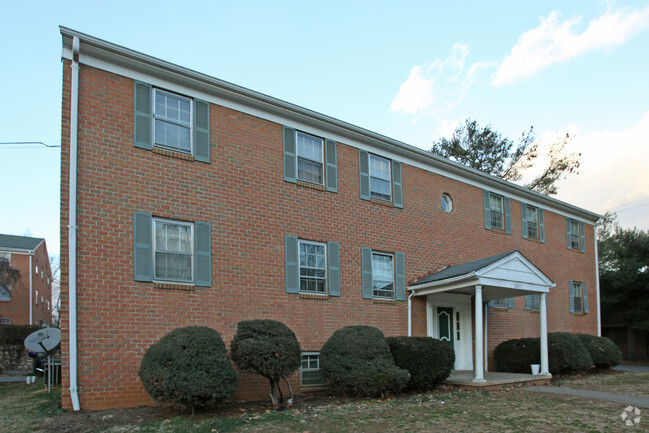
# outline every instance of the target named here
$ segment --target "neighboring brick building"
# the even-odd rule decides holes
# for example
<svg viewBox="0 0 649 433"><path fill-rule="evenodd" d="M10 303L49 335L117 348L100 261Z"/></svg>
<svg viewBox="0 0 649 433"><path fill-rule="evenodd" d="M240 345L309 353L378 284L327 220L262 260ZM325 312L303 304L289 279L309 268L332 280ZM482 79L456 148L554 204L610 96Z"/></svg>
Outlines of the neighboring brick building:
<svg viewBox="0 0 649 433"><path fill-rule="evenodd" d="M0 324L27 325L49 325L52 320L52 274L45 239L22 236L0 234L0 257L8 260L12 268L17 269L20 273L20 280L11 286L0 285Z"/></svg>
<svg viewBox="0 0 649 433"><path fill-rule="evenodd" d="M356 126L130 50L63 27L63 88L61 208L61 277L64 378L63 406L90 409L151 404L136 373L145 349L176 327L202 324L218 330L228 346L240 320L263 318L281 320L295 332L304 352L302 371L292 378L299 393L318 382L318 351L337 328L354 324L375 325L387 335L427 335L445 339L456 348L458 369L475 369L480 380L482 357L472 353L491 353L498 342L515 337L546 335L542 330L599 333L599 308L594 225L598 215L490 176ZM243 374L235 399L266 398L268 390L265 380ZM70 269L76 269L76 278L69 279Z"/></svg>

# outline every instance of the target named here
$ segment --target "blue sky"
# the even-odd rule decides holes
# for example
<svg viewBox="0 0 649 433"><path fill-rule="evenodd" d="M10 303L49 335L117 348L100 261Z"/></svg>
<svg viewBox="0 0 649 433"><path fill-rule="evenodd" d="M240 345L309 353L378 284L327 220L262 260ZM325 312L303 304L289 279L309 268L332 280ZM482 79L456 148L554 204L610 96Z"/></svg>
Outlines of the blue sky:
<svg viewBox="0 0 649 433"><path fill-rule="evenodd" d="M5 57L0 73L4 103L0 105L0 139L1 143L35 141L55 146L60 144L61 73L59 24L340 119L428 150L435 139L450 135L459 122L470 117L514 139L532 125L543 144L570 132L569 151L582 153L581 173L561 182L557 198L599 213L617 211L622 226L649 229L649 26L649 1L440 2L424 1L285 1L137 2L132 1L86 2L10 2L2 8L5 19L0 31ZM3 186L0 232L46 238L51 256L59 253L59 149L36 145L0 145L0 181Z"/></svg>

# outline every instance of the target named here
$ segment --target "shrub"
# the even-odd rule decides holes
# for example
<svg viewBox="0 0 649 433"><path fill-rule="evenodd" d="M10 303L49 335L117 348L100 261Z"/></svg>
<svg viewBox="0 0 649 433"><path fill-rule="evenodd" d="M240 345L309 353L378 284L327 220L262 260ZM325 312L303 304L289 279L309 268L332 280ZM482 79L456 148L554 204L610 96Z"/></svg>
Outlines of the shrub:
<svg viewBox="0 0 649 433"><path fill-rule="evenodd" d="M338 392L345 394L357 396L380 395L389 392L397 393L405 387L409 378L408 371L395 366L388 343L382 332L376 328L368 326L358 325L345 327L338 330L329 338L322 348L320 354L320 364L323 377L328 380L331 388Z"/></svg>
<svg viewBox="0 0 649 433"><path fill-rule="evenodd" d="M622 360L622 353L611 339L604 337L600 337L588 334L577 334L582 343L589 353L594 364L598 368L609 368L618 365Z"/></svg>
<svg viewBox="0 0 649 433"><path fill-rule="evenodd" d="M410 379L407 385L407 389L413 391L429 391L445 381L449 376L453 367L455 359L454 350L447 344L437 339L426 337L389 337L387 341L396 366L409 371Z"/></svg>
<svg viewBox="0 0 649 433"><path fill-rule="evenodd" d="M190 326L175 329L147 349L142 359L138 373L147 392L154 399L161 402L170 402L182 408L210 407L229 397L236 390L238 381L235 371L228 358L226 348L218 332L210 328L201 326Z"/></svg>
<svg viewBox="0 0 649 433"><path fill-rule="evenodd" d="M593 364L590 356L577 335L562 332L548 334L548 346L549 370L551 374L555 374L573 371L587 370ZM522 338L505 341L499 344L494 351L494 358L496 366L496 370L504 372L525 373L530 374L530 364L540 364L540 338Z"/></svg>
<svg viewBox="0 0 649 433"><path fill-rule="evenodd" d="M275 404L282 403L283 397L280 386L280 379L284 379L288 386L292 398L292 390L286 378L300 366L301 360L301 351L299 343L292 330L282 323L274 320L252 320L239 322L236 333L231 344L231 355L234 362L240 369L261 375L269 380L271 388L271 398Z"/></svg>
<svg viewBox="0 0 649 433"><path fill-rule="evenodd" d="M32 333L41 329L43 327L32 325L0 325L0 344L5 345L23 345L26 337Z"/></svg>

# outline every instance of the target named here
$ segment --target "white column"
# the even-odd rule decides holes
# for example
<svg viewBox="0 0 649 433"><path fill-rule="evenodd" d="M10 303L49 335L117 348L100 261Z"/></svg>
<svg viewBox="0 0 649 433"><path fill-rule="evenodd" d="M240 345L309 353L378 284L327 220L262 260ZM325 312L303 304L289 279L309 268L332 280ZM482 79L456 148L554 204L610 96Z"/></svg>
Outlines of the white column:
<svg viewBox="0 0 649 433"><path fill-rule="evenodd" d="M547 322L547 295L544 293L542 293L540 303L540 350L541 358L540 375L552 376L549 372L548 347Z"/></svg>
<svg viewBox="0 0 649 433"><path fill-rule="evenodd" d="M482 286L476 284L475 289L475 356L474 377L473 382L485 382L484 375L484 361L483 338L484 338L483 331L483 317Z"/></svg>

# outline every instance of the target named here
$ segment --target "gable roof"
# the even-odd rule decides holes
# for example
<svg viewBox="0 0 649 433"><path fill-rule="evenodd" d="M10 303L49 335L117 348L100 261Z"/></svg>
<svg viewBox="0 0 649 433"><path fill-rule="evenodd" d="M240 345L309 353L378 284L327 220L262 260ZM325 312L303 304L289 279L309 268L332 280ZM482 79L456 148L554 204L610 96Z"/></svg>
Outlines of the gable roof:
<svg viewBox="0 0 649 433"><path fill-rule="evenodd" d="M45 239L41 238L37 238L24 236L19 236L3 234L0 234L0 249L12 250L19 251L34 251Z"/></svg>
<svg viewBox="0 0 649 433"><path fill-rule="evenodd" d="M410 286L412 287L423 284L456 277L475 272L507 256L512 254L517 251L509 251L511 252L504 253L490 257L448 267L436 273L430 275L412 283Z"/></svg>

